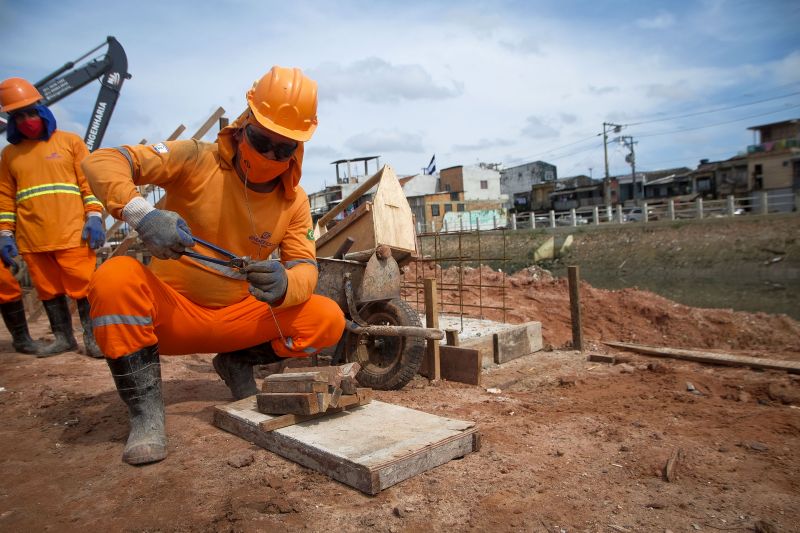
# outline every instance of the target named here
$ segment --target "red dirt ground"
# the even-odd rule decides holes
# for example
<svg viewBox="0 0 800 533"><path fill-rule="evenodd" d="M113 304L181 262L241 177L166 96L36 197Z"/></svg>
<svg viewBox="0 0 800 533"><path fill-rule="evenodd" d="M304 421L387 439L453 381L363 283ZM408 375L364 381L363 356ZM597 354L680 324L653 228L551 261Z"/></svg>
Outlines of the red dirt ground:
<svg viewBox="0 0 800 533"><path fill-rule="evenodd" d="M46 359L12 353L8 333L0 335L0 495L0 531L62 530L167 531L373 530L378 531L753 531L757 523L781 531L797 531L800 515L800 380L787 373L712 366L626 354L627 363L612 366L587 362L586 355L567 349L571 334L566 283L531 268L507 279L508 321L542 320L546 344L555 347L485 371L481 387L416 379L400 392L376 392L376 398L445 416L476 421L484 438L482 450L417 476L370 497L213 427L212 406L230 401L228 391L212 370L210 353L162 359L170 456L159 464L136 468L121 463L120 456L127 433L127 417L105 364L73 352ZM800 360L800 324L786 317L688 308L639 290L607 291L581 285L585 336L592 353L606 351L600 340L614 340ZM660 470L675 449L682 451L673 482L663 481ZM47 325L43 318L31 326L35 337L45 336ZM496 289L484 289L481 298L503 300ZM503 275L484 270L480 277L494 277L497 285Z"/></svg>

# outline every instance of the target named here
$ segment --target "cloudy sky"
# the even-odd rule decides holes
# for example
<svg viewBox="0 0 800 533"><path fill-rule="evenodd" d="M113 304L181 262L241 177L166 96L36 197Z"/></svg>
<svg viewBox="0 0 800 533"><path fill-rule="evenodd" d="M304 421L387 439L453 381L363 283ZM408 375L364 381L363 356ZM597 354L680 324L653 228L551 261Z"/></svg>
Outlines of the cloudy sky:
<svg viewBox="0 0 800 533"><path fill-rule="evenodd" d="M746 127L800 117L800 5L796 0L722 0L657 2L560 0L556 1L296 1L244 0L145 2L0 0L0 77L20 76L36 81L103 42L108 34L117 37L127 52L130 74L103 142L104 146L162 140L182 122L190 135L220 105L234 118L245 106L244 92L274 64L300 67L319 82L319 128L307 146L303 185L310 192L336 180L332 160L377 155L401 174L418 173L435 153L438 169L483 161L511 166L540 159L557 165L559 177L603 174L602 123L626 124L620 134L634 137L637 169L650 170L681 166L696 167L699 158L722 159L735 155L754 140ZM85 133L98 88L96 82L52 106L62 128ZM608 144L611 175L629 172L625 148L614 142Z"/></svg>

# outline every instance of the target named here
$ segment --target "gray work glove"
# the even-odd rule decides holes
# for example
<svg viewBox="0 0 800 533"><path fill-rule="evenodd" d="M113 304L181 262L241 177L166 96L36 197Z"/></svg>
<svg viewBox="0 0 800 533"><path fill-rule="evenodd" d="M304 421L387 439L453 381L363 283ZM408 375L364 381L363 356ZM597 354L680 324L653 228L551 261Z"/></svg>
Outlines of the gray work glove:
<svg viewBox="0 0 800 533"><path fill-rule="evenodd" d="M288 285L288 280L286 270L279 260L266 260L249 263L245 268L246 278L250 284L249 291L257 300L273 305L281 301L286 293Z"/></svg>
<svg viewBox="0 0 800 533"><path fill-rule="evenodd" d="M194 241L187 224L178 214L172 211L156 209L148 213L135 228L140 238L149 251L156 257L160 259L176 259L180 257L182 252L188 247L194 246Z"/></svg>

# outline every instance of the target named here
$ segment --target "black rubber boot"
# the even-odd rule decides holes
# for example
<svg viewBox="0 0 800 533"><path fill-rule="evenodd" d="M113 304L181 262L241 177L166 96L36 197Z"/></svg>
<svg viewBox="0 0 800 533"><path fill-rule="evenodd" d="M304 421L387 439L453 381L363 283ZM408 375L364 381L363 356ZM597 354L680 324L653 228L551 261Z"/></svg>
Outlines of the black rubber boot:
<svg viewBox="0 0 800 533"><path fill-rule="evenodd" d="M239 400L259 393L253 374L253 366L262 365L282 360L274 351L269 342L257 346L232 352L220 353L213 358L212 362L215 370L224 381L231 391L234 399Z"/></svg>
<svg viewBox="0 0 800 533"><path fill-rule="evenodd" d="M76 301L78 311L83 329L83 337L86 354L93 358L103 358L104 356L96 342L94 337L90 314L90 305L87 297Z"/></svg>
<svg viewBox="0 0 800 533"><path fill-rule="evenodd" d="M116 359L106 359L119 394L129 411L130 430L127 442L121 460L132 465L140 465L163 460L167 454L167 441L165 431L165 418L161 387L161 374L158 347L154 345Z"/></svg>
<svg viewBox="0 0 800 533"><path fill-rule="evenodd" d="M53 299L42 302L50 322L51 327L55 340L49 344L41 348L36 354L40 357L47 357L69 351L76 351L78 346L73 334L72 319L65 294L61 295Z"/></svg>
<svg viewBox="0 0 800 533"><path fill-rule="evenodd" d="M12 344L15 350L21 353L30 354L36 354L41 347L41 344L33 340L30 335L27 322L23 303L21 299L6 303L0 305L0 310L5 324L12 336Z"/></svg>

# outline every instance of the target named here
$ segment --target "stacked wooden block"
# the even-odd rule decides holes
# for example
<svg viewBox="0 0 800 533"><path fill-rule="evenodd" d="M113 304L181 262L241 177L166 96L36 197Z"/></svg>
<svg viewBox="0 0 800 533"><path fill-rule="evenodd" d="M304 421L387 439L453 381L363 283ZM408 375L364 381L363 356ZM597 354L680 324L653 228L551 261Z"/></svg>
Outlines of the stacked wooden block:
<svg viewBox="0 0 800 533"><path fill-rule="evenodd" d="M271 375L264 378L262 390L256 397L258 409L261 413L275 414L312 415L341 410L347 407L368 403L370 398L370 389L357 387L356 375L360 369L359 363L349 363L341 366L294 368L287 368L284 373Z"/></svg>

